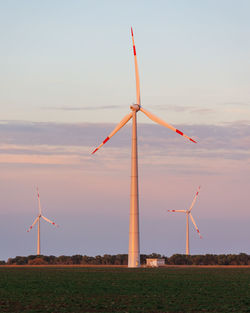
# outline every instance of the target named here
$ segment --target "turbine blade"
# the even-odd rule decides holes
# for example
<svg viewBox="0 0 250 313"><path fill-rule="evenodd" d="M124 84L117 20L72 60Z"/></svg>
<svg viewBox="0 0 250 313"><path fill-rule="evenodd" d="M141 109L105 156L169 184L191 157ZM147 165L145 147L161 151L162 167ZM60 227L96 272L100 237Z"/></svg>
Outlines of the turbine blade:
<svg viewBox="0 0 250 313"><path fill-rule="evenodd" d="M186 213L186 210L166 210L169 212L181 212Z"/></svg>
<svg viewBox="0 0 250 313"><path fill-rule="evenodd" d="M189 213L190 217L197 232L200 237L201 239L202 237L198 228L191 214L192 213Z"/></svg>
<svg viewBox="0 0 250 313"><path fill-rule="evenodd" d="M37 222L39 218L38 216L33 223L27 231L28 232L32 229Z"/></svg>
<svg viewBox="0 0 250 313"><path fill-rule="evenodd" d="M136 85L136 89L137 103L135 103L139 105L141 104L140 93L140 83L139 76L138 65L136 51L134 39L133 30L131 26L131 31L133 47L134 58L135 68Z"/></svg>
<svg viewBox="0 0 250 313"><path fill-rule="evenodd" d="M175 128L171 125L162 120L146 110L141 107L140 106L140 111L141 111L149 118L153 121L161 125L170 129L191 141L195 143L197 143L196 141L189 137L179 130Z"/></svg>
<svg viewBox="0 0 250 313"><path fill-rule="evenodd" d="M189 211L190 213L195 203L198 196L200 190L200 186L199 186L194 198L192 203L189 209Z"/></svg>
<svg viewBox="0 0 250 313"><path fill-rule="evenodd" d="M39 190L37 186L37 194L38 200L39 212L40 216L41 214L41 208L40 199Z"/></svg>
<svg viewBox="0 0 250 313"><path fill-rule="evenodd" d="M47 218L43 216L41 216L44 220L48 222L57 227L59 227L59 225L58 225L52 221Z"/></svg>
<svg viewBox="0 0 250 313"><path fill-rule="evenodd" d="M98 150L113 136L129 121L132 117L132 111L130 114L126 115L116 127L109 135L92 153L93 154Z"/></svg>

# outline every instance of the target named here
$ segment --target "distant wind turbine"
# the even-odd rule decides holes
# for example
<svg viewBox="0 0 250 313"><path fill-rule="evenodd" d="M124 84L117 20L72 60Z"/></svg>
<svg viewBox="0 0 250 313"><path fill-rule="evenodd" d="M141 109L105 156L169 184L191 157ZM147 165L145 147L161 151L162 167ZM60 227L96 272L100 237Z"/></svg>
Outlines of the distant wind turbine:
<svg viewBox="0 0 250 313"><path fill-rule="evenodd" d="M131 105L130 108L132 112L125 116L112 132L109 135L92 153L93 154L109 140L113 136L132 118L132 141L131 164L131 183L130 206L130 216L129 239L128 267L140 267L140 259L139 236L139 214L138 179L138 165L137 142L137 119L136 115L138 111L140 111L145 114L148 118L157 123L172 130L173 131L195 143L197 142L189 137L179 130L168 124L159 118L142 108L141 104L139 76L137 58L132 27L131 28L131 32L132 38L135 67L136 89L136 104Z"/></svg>
<svg viewBox="0 0 250 313"><path fill-rule="evenodd" d="M40 255L41 250L40 247L40 218L42 218L49 223L57 227L59 226L47 218L43 216L41 210L40 197L38 188L37 188L38 206L39 212L38 216L30 227L27 231L28 232L34 227L36 223L38 223L38 227L37 242L37 255Z"/></svg>
<svg viewBox="0 0 250 313"><path fill-rule="evenodd" d="M185 213L186 215L186 255L188 255L190 254L189 241L189 215L195 228L197 232L201 239L202 237L198 228L192 216L191 211L195 203L198 196L200 190L200 186L199 186L192 203L189 209L190 210L168 210L168 212L178 212Z"/></svg>

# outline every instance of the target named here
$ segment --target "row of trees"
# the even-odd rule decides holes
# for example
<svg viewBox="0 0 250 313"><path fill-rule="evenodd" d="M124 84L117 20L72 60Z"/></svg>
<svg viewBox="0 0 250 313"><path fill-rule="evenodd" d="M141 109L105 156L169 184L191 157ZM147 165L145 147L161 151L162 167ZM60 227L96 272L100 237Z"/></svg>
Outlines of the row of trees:
<svg viewBox="0 0 250 313"><path fill-rule="evenodd" d="M0 265L69 265L75 265L79 264L86 265L128 265L128 254L123 254L111 255L105 254L102 256L98 255L94 257L78 255L68 256L63 255L58 257L54 256L34 255L26 256L18 256L14 258L9 258L7 262L3 261L0 261ZM179 254L175 254L170 257L167 257L163 255L153 253L149 255L141 254L141 264L146 264L146 258L164 258L166 264L171 265L250 265L250 255L243 253L237 255L233 254L225 255L215 255L211 254L201 255L190 255L190 256Z"/></svg>

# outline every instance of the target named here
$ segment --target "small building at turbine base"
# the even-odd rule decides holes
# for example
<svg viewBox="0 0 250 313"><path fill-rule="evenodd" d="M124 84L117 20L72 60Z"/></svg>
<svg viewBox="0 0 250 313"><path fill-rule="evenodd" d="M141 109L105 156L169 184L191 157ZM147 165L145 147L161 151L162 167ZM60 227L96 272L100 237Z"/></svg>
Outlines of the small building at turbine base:
<svg viewBox="0 0 250 313"><path fill-rule="evenodd" d="M146 259L146 266L149 267L155 267L164 266L165 264L165 259L155 259L151 258L153 259L149 258L151 259Z"/></svg>

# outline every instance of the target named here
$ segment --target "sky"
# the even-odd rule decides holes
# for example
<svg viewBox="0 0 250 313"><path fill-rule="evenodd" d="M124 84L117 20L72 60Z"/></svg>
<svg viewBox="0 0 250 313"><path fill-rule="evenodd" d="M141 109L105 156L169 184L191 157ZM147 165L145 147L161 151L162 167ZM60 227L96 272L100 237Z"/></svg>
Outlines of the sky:
<svg viewBox="0 0 250 313"><path fill-rule="evenodd" d="M250 252L249 246L250 132L250 40L249 1L212 0L144 1L17 1L11 0L0 3L0 86L0 234L1 242L0 259L36 253L36 229L26 232L38 213L36 186L39 186L43 214L60 225L56 229L44 222L41 226L41 251L47 255L61 255L84 254L89 255L127 253L128 246L131 137L131 121L92 157L91 151L105 139L119 121L130 111L129 106L136 102L134 64L130 27L133 26L140 76L142 106L198 141L197 145L152 122L139 111L138 115L140 234L141 253L157 252L169 256L175 253L185 253L185 215L167 213L167 209L185 209L189 207L199 185L201 190L193 211L193 216L203 237L201 241L190 223L190 254Z"/></svg>

